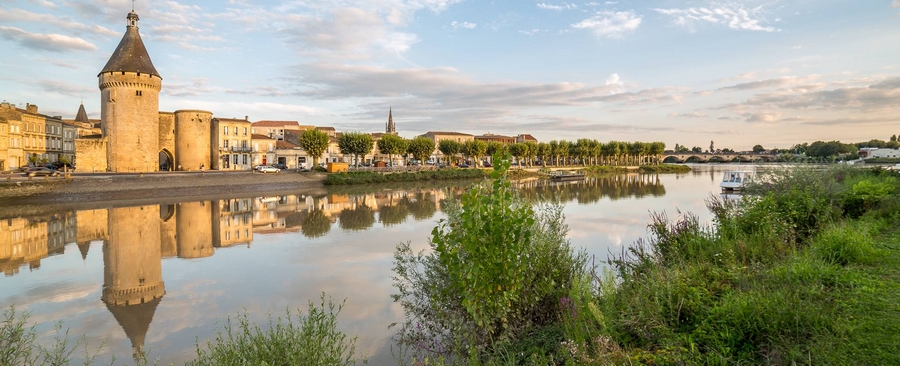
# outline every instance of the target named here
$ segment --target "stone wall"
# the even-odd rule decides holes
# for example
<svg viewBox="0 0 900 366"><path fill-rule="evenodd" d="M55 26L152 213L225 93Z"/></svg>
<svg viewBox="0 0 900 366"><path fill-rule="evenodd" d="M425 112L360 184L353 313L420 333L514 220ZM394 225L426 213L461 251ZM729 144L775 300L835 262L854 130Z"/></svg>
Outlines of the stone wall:
<svg viewBox="0 0 900 366"><path fill-rule="evenodd" d="M180 166L182 170L199 170L201 165L208 170L211 166L211 153L212 113L207 111L195 110L177 110L175 114L175 161L176 167Z"/></svg>
<svg viewBox="0 0 900 366"><path fill-rule="evenodd" d="M161 275L160 228L159 205L133 207L111 208L108 213L108 238L103 244L104 267L104 284L102 294L102 301L107 304L116 305L125 305L142 304L163 296L165 292L164 284Z"/></svg>
<svg viewBox="0 0 900 366"><path fill-rule="evenodd" d="M101 115L103 135L108 139L107 152L108 169L115 172L138 172L157 171L159 166L159 93L162 82L158 76L128 72L108 72L99 75L99 85L101 92Z"/></svg>
<svg viewBox="0 0 900 366"><path fill-rule="evenodd" d="M178 257L183 258L201 258L213 256L212 202L208 201L202 201L200 202L182 202L177 205L176 214L176 233L178 253Z"/></svg>
<svg viewBox="0 0 900 366"><path fill-rule="evenodd" d="M75 139L75 169L79 172L106 172L108 167L107 160L107 138L98 138L88 139Z"/></svg>
<svg viewBox="0 0 900 366"><path fill-rule="evenodd" d="M175 147L175 115L171 112L159 112L159 146L160 152L166 151L171 157L172 161L170 165L174 165Z"/></svg>

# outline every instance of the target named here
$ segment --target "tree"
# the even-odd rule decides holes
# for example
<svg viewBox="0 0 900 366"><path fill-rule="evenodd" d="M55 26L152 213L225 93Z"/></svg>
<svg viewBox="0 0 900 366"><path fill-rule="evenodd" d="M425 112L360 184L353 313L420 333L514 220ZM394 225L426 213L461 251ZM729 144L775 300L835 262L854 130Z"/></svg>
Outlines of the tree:
<svg viewBox="0 0 900 366"><path fill-rule="evenodd" d="M470 156L475 160L474 162L476 167L479 166L482 158L485 154L487 150L488 146L484 141L478 140L470 140L465 143L465 148L466 154Z"/></svg>
<svg viewBox="0 0 900 366"><path fill-rule="evenodd" d="M529 166L533 165L532 160L537 156L538 152L538 144L532 141L526 141L524 143L526 147L524 154L529 164Z"/></svg>
<svg viewBox="0 0 900 366"><path fill-rule="evenodd" d="M522 158L526 153L527 146L523 143L517 143L509 145L509 152L518 164Z"/></svg>
<svg viewBox="0 0 900 366"><path fill-rule="evenodd" d="M702 148L698 146L696 146L691 149L691 151L694 153L702 153Z"/></svg>
<svg viewBox="0 0 900 366"><path fill-rule="evenodd" d="M421 137L421 136L414 139L409 143L408 147L407 152L413 155L415 159L424 162L433 152L435 148L435 144L434 141L426 137Z"/></svg>
<svg viewBox="0 0 900 366"><path fill-rule="evenodd" d="M312 238L317 238L326 235L330 230L331 226L331 222L322 210L317 209L309 212L301 221L301 232L305 237Z"/></svg>
<svg viewBox="0 0 900 366"><path fill-rule="evenodd" d="M890 141L893 142L897 142L898 140L898 136L895 134L890 137Z"/></svg>
<svg viewBox="0 0 900 366"><path fill-rule="evenodd" d="M299 145L304 150L313 158L313 167L318 167L318 160L327 149L330 142L330 138L327 133L316 129L307 129L299 136Z"/></svg>
<svg viewBox="0 0 900 366"><path fill-rule="evenodd" d="M709 150L710 153L714 153L715 151L714 147L714 143L711 139Z"/></svg>
<svg viewBox="0 0 900 366"><path fill-rule="evenodd" d="M338 146L342 154L349 154L354 156L356 168L359 166L359 162L363 156L371 152L374 145L373 139L371 135L365 133L355 132L349 132L347 133L343 133L338 139Z"/></svg>
<svg viewBox="0 0 900 366"><path fill-rule="evenodd" d="M454 140L444 139L439 142L438 146L438 150L446 157L448 165L452 165L450 159L454 157L461 152L462 148L462 144Z"/></svg>
<svg viewBox="0 0 900 366"><path fill-rule="evenodd" d="M393 166L393 156L406 153L408 146L408 140L405 139L396 135L386 134L376 143L382 154L388 154L390 162Z"/></svg>
<svg viewBox="0 0 900 366"><path fill-rule="evenodd" d="M753 146L752 151L753 149L753 152L758 154L761 153L765 152L766 149L761 145L757 144L758 145Z"/></svg>

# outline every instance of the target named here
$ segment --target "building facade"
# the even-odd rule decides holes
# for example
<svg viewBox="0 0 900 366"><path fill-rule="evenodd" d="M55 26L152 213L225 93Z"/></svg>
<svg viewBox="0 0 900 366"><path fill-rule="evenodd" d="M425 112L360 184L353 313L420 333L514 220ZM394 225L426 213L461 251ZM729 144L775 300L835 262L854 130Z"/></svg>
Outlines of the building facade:
<svg viewBox="0 0 900 366"><path fill-rule="evenodd" d="M213 169L226 170L247 170L252 169L252 161L251 157L253 152L251 124L246 116L245 119L213 118L213 142L215 157L212 163Z"/></svg>

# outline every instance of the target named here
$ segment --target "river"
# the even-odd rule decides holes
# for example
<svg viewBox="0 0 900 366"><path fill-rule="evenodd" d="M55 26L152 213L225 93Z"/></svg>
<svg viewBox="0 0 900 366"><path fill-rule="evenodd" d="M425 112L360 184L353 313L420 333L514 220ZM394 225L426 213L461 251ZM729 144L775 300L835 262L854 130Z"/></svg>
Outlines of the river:
<svg viewBox="0 0 900 366"><path fill-rule="evenodd" d="M409 241L418 249L426 248L431 230L442 217L441 201L462 191L457 183L429 185L330 188L324 196L295 195L213 200L197 202L59 212L38 217L6 218L0 222L0 279L0 304L4 309L13 303L19 311L29 311L43 341L52 339L53 324L60 320L73 336L84 335L93 348L106 342L96 361L106 364L114 356L120 363L142 353L165 364L193 359L196 340L207 341L226 317L246 310L254 322L265 323L267 313L283 315L286 309L306 309L308 301L317 301L323 291L345 306L339 317L341 329L357 338L357 353L368 357L370 365L392 365L390 323L403 321L402 309L392 302L392 255L397 243ZM522 182L520 191L529 198L561 197L572 246L584 249L599 262L646 235L650 212L666 212L671 219L683 212L697 213L702 221L710 220L703 200L718 192L723 170L753 168L735 165L694 165L691 173L650 175L628 174L558 184Z"/></svg>

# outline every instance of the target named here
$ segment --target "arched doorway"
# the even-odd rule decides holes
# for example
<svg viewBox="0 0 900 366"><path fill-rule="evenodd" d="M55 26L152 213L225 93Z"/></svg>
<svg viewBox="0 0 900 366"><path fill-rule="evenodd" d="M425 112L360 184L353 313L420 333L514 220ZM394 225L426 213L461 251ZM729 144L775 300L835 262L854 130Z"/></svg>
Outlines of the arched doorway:
<svg viewBox="0 0 900 366"><path fill-rule="evenodd" d="M166 149L164 149L159 152L159 171L172 171L174 168L174 158L172 154Z"/></svg>

